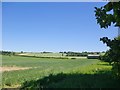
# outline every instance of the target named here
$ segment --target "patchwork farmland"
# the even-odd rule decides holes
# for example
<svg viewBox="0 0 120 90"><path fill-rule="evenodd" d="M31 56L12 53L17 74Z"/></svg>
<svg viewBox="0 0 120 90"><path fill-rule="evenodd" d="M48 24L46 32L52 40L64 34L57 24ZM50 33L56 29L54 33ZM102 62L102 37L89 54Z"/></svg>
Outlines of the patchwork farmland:
<svg viewBox="0 0 120 90"><path fill-rule="evenodd" d="M1 68L3 69L2 78L2 87L5 88L23 88L37 87L39 83L44 83L38 87L54 87L52 88L59 87L68 87L66 88L72 87L70 88L79 87L84 87L82 88L90 87L119 87L119 86L116 80L114 80L114 78L111 78L111 73L110 74L111 68L111 67L108 63L102 62L96 59L89 59L83 58L69 59L71 58L64 59L46 58L27 57L19 56L9 56L3 55L2 58L2 64L3 64ZM50 81L49 82L44 78L50 79ZM93 80L91 80L91 76L95 79ZM108 72L109 73L104 73L104 71ZM71 87L72 82L74 82L74 83ZM106 78L106 81L104 81L104 78ZM95 77L94 77L91 75L95 75ZM110 77L112 80L109 80ZM96 81L96 83L93 82ZM85 81L82 80L84 79ZM111 83L106 83L109 82ZM112 86L111 85L112 83Z"/></svg>

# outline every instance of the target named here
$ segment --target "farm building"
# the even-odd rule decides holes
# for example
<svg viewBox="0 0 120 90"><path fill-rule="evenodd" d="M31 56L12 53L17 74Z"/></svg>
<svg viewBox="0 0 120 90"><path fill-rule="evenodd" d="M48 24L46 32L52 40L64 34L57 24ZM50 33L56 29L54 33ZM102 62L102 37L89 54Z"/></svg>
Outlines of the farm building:
<svg viewBox="0 0 120 90"><path fill-rule="evenodd" d="M89 59L99 59L100 55L96 54L88 54L87 57Z"/></svg>

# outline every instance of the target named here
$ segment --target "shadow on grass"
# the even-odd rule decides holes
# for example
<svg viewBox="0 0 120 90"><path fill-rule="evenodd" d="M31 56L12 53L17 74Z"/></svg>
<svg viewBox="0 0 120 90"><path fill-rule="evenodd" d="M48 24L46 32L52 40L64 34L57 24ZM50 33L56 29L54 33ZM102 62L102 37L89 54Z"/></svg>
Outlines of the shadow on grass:
<svg viewBox="0 0 120 90"><path fill-rule="evenodd" d="M115 79L112 77L110 72L106 71L101 71L99 72L95 73L97 74L82 74L78 73L68 74L60 73L55 75L51 74L50 75L36 81L28 81L24 82L21 88L22 89L31 88L29 89L36 88L120 88L120 81Z"/></svg>
<svg viewBox="0 0 120 90"><path fill-rule="evenodd" d="M112 66L112 64L106 63L102 64L97 64L99 65L111 66L110 65Z"/></svg>

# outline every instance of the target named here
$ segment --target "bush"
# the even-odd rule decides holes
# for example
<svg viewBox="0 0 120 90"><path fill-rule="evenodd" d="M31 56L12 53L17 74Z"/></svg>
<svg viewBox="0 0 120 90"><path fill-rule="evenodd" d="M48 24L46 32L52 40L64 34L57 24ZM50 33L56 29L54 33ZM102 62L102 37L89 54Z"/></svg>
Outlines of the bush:
<svg viewBox="0 0 120 90"><path fill-rule="evenodd" d="M108 44L106 45L110 47L110 48L105 54L102 58L101 56L101 59L110 63L113 62L113 68L112 69L114 73L114 75L120 78L120 37L114 38L114 40L109 39L106 37L104 37L99 40L104 41L102 42Z"/></svg>
<svg viewBox="0 0 120 90"><path fill-rule="evenodd" d="M110 57L110 51L109 50L107 51L106 52L104 55L100 55L100 58L99 59L105 62L108 62L110 65L112 62L112 61Z"/></svg>
<svg viewBox="0 0 120 90"><path fill-rule="evenodd" d="M115 62L113 65L112 72L113 70L113 74L116 78L120 79L120 62Z"/></svg>

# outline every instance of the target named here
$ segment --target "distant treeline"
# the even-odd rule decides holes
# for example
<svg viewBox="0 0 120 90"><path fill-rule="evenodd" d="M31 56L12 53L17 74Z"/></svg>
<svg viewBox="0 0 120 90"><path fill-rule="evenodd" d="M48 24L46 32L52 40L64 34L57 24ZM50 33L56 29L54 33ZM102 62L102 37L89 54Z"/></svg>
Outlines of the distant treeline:
<svg viewBox="0 0 120 90"><path fill-rule="evenodd" d="M65 52L58 52L62 54L62 56L88 56L88 54L100 54L102 52L73 52L69 51L67 52L63 51ZM16 53L17 52L9 51L0 51L0 54L5 55L15 55ZM54 52L49 52L43 51L45 52L39 52L42 53L52 53ZM18 53L26 53L22 51L20 52Z"/></svg>
<svg viewBox="0 0 120 90"><path fill-rule="evenodd" d="M68 52L67 51L66 56L87 56L89 54L86 52L81 52L83 53L75 52Z"/></svg>
<svg viewBox="0 0 120 90"><path fill-rule="evenodd" d="M100 54L100 52L60 52L58 53L66 54L66 56L87 56L89 54Z"/></svg>
<svg viewBox="0 0 120 90"><path fill-rule="evenodd" d="M12 55L15 55L15 52L7 51L0 51L0 54L3 55L10 55L8 56Z"/></svg>

